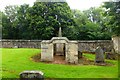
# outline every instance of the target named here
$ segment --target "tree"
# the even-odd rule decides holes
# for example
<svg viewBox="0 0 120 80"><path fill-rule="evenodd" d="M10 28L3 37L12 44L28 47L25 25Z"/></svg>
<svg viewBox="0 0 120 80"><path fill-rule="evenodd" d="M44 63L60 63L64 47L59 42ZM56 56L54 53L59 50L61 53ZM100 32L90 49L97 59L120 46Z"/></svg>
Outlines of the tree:
<svg viewBox="0 0 120 80"><path fill-rule="evenodd" d="M59 27L62 27L63 35L64 36L66 36L67 38L68 34L64 32L69 31L67 30L71 28L68 26L72 26L73 24L73 19L72 21L73 15L72 17L71 11L67 3L65 2L35 2L31 9L30 10L29 15L31 19L30 26L28 27L32 30L33 30L32 36L33 35L34 35L33 38L38 39L50 39L54 36L58 36L58 31Z"/></svg>
<svg viewBox="0 0 120 80"><path fill-rule="evenodd" d="M89 30L85 30L88 28L85 28L86 23L89 22L89 21L86 15L84 15L84 13L78 10L73 10L74 20L76 23L75 27L74 28L74 35L75 39L79 40L83 40L89 38L85 36L89 35L88 34L87 31Z"/></svg>
<svg viewBox="0 0 120 80"><path fill-rule="evenodd" d="M16 24L17 14L18 6L13 6L9 5L11 6L6 6L5 9L5 14L2 15L2 24L3 28L2 26L3 32L3 38L12 39L17 39L17 33L15 29L16 29Z"/></svg>
<svg viewBox="0 0 120 80"><path fill-rule="evenodd" d="M78 10L73 10L74 18L74 19L76 23L75 29L75 33L76 39L85 40L96 40L100 39L98 40L105 39L109 39L111 38L108 30L105 24L107 20L106 20L107 18L104 19L104 17L102 13L105 11L100 7L101 8L91 8L88 10L86 10L82 12Z"/></svg>
<svg viewBox="0 0 120 80"><path fill-rule="evenodd" d="M42 39L40 40L46 39L50 39L53 37L58 36L59 27L62 27L62 35L68 38L68 39L81 40L94 40L94 39L98 40L107 39L111 39L111 35L110 31L111 31L118 35L120 31L119 27L120 23L119 16L120 16L119 12L120 12L118 3L114 3L105 4L104 7L92 8L91 8L88 10L82 11L84 12L77 10L71 10L67 3L65 2L35 2L33 6L31 8L29 5L25 4L18 7L19 6L6 6L5 11L5 13L0 13L4 15L2 17L3 33L3 38L10 39ZM106 14L104 14L105 12L106 10ZM105 7L106 9L103 8Z"/></svg>
<svg viewBox="0 0 120 80"><path fill-rule="evenodd" d="M0 11L0 39L2 39L2 16L4 13Z"/></svg>
<svg viewBox="0 0 120 80"><path fill-rule="evenodd" d="M30 19L28 14L30 13L28 13L30 8L28 4L24 4L22 5L21 5L17 11L17 18L16 23L17 21L16 29L18 33L18 39L31 39L31 35L29 34L33 31L32 30L30 31L29 29Z"/></svg>
<svg viewBox="0 0 120 80"><path fill-rule="evenodd" d="M65 2L35 2L33 6L31 7L28 6L30 5L25 4L18 7L19 6L6 6L5 11L5 16L3 20L3 38L10 39L50 39L55 36L58 36L58 31L59 27L62 27L63 36L65 36L69 38L72 38L71 33L71 31L73 27L74 22L73 21L73 16L69 7L67 3Z"/></svg>
<svg viewBox="0 0 120 80"><path fill-rule="evenodd" d="M109 16L109 22L107 24L109 27L110 25L111 31L113 34L114 35L119 36L120 34L120 1L116 2L105 2L103 6L103 8L106 8L105 16Z"/></svg>

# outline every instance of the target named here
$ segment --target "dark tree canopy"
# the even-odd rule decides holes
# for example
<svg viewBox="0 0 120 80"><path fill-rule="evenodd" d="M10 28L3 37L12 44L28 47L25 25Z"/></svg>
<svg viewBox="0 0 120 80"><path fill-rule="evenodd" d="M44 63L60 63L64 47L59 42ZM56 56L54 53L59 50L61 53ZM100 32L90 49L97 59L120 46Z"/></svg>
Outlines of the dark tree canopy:
<svg viewBox="0 0 120 80"><path fill-rule="evenodd" d="M3 26L3 38L14 39L50 39L54 36L58 36L58 31L59 27L62 27L63 35L67 37L68 35L69 34L63 32L69 32L71 31L67 31L71 28L68 26L72 26L74 21L73 20L73 14L72 16L70 8L66 2L35 2L33 6L32 7L28 7L30 6L26 4L22 5L18 8L17 8L14 6L6 6L5 12L7 20L3 20L3 24L5 23L6 25L4 25ZM4 22L5 21L7 21L8 19L8 22ZM8 25L6 24L10 24L11 25ZM9 30L6 29L10 28L9 29ZM11 32L14 31L13 33ZM10 29L11 27L11 31Z"/></svg>
<svg viewBox="0 0 120 80"><path fill-rule="evenodd" d="M60 26L62 29L62 36L69 38L67 39L80 40L110 40L112 35L119 35L120 33L120 2L108 2L103 4L105 5L96 8L94 7L84 11L76 10L71 10L67 3L65 2L35 2L33 6L30 7L28 4L24 4L20 6L15 6L13 5L7 6L6 5L5 12L0 12L1 15L2 13L2 28L3 32L2 37L4 39L37 39L41 40L46 39L50 39L53 37L59 36L58 35L58 30Z"/></svg>
<svg viewBox="0 0 120 80"><path fill-rule="evenodd" d="M35 38L39 37L41 39L50 39L54 36L58 36L58 31L59 27L62 27L62 31L64 32L65 29L69 28L68 26L74 25L73 24L71 11L68 5L66 4L68 3L62 2L57 3L55 2L36 2L30 10L29 14L30 16L31 22L29 27L33 30L35 30L33 34L35 35L33 36L37 36ZM67 35L63 33L63 36L65 35L66 37ZM41 36L38 36L39 35Z"/></svg>

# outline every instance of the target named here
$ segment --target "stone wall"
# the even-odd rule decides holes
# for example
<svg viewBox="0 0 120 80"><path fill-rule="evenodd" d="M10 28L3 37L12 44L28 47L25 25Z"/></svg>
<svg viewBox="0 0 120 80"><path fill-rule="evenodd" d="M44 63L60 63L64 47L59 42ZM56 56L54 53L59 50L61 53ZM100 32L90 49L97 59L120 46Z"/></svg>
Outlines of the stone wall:
<svg viewBox="0 0 120 80"><path fill-rule="evenodd" d="M113 44L112 40L82 40L84 41L80 40L78 42L78 46L79 48L78 49L81 53L81 51L84 52L94 52L94 50L95 50L97 46L101 46L104 50L105 51L110 52L111 50L112 48L113 50ZM2 47L5 48L12 48L16 47L23 48L41 48L41 40L2 40L1 42L0 40L0 44L2 44ZM119 48L114 48L117 49Z"/></svg>
<svg viewBox="0 0 120 80"><path fill-rule="evenodd" d="M14 47L23 48L41 48L41 40L2 40L2 43L0 40L0 44L2 44L2 47L5 48L16 48Z"/></svg>
<svg viewBox="0 0 120 80"><path fill-rule="evenodd" d="M94 52L97 47L100 46L101 46L104 51L107 52L111 52L111 51L113 48L113 42L110 40L85 40L81 41L78 41L78 45L80 53L81 52Z"/></svg>

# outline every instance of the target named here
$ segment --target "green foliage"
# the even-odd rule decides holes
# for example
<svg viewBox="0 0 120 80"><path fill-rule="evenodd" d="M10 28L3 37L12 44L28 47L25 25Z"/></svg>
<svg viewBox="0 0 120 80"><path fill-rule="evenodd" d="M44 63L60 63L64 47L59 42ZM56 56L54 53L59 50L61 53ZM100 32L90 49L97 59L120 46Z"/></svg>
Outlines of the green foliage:
<svg viewBox="0 0 120 80"><path fill-rule="evenodd" d="M16 28L17 34L16 32L17 36L17 39L31 39L30 37L31 35L30 34L31 30L30 32L29 27L30 22L28 14L29 6L30 5L25 4L23 5L21 5L17 11L17 17L16 24L17 22Z"/></svg>
<svg viewBox="0 0 120 80"><path fill-rule="evenodd" d="M0 11L0 40L2 37L2 16L4 13Z"/></svg>
<svg viewBox="0 0 120 80"><path fill-rule="evenodd" d="M19 78L19 73L25 70L39 70L43 72L46 79L47 78L117 78L118 76L118 66L117 61L113 60L110 60L108 61L115 64L112 66L104 66L88 65L68 65L56 64L52 64L40 62L36 62L32 61L31 57L34 55L38 54L40 53L40 49L26 49L23 48L19 49L2 49L2 78ZM94 55L88 54L84 54L86 58L91 59L89 60L94 60Z"/></svg>
<svg viewBox="0 0 120 80"><path fill-rule="evenodd" d="M73 26L73 22L74 22L72 19L73 17L71 13L71 11L67 3L65 2L35 2L33 6L32 7L28 7L30 6L26 4L20 6L19 8L14 6L7 6L5 10L6 18L7 19L3 20L3 24L7 24L6 25L3 25L3 33L6 33L3 36L3 38L12 39L50 39L54 36L58 36L58 31L59 27L62 27L63 35L64 36L69 37L69 33L67 34L63 32L67 32L65 31L70 30L68 26ZM4 22L8 20L9 22ZM11 32L12 30L13 32L13 33ZM8 23L10 24L9 26ZM10 34L12 35L9 35Z"/></svg>
<svg viewBox="0 0 120 80"><path fill-rule="evenodd" d="M30 27L36 26L33 28L37 28L35 30L35 32L38 34L42 35L40 36L41 38L39 39L50 39L54 36L58 36L58 31L59 27L62 27L62 31L65 32L64 30L65 30L70 27L67 27L72 25L72 16L71 11L68 5L66 4L68 3L61 3L51 2L53 3L49 2L44 2L46 3L41 2L37 2L33 5L32 9L33 8L30 12L33 12L31 13L30 13L32 21L31 21L32 23L31 22ZM38 33L37 33L37 29L39 28ZM40 11L36 13L36 10ZM63 32L63 36L65 35ZM32 24L33 22L35 24ZM62 7L63 6L65 7ZM42 7L44 8L41 8ZM34 22L35 21L37 22ZM67 35L66 36L67 38Z"/></svg>
<svg viewBox="0 0 120 80"><path fill-rule="evenodd" d="M103 15L104 11L101 7L99 8L91 8L88 10L84 10L86 11L81 12L77 10L75 10L73 11L74 17L75 23L76 21L75 33L76 39L81 40L101 40L106 39L104 40L111 39L111 35L109 29L105 23L106 23L108 18L106 16L106 19Z"/></svg>
<svg viewBox="0 0 120 80"><path fill-rule="evenodd" d="M52 38L58 36L59 27L62 27L62 36L69 38L67 39L80 40L110 40L112 35L112 33L118 35L119 35L120 29L119 25L120 25L119 19L120 14L119 13L119 6L118 2L114 3L113 2L107 3L105 3L102 7L98 7L98 8L93 7L88 10L83 11L75 10L70 10L70 8L66 2L35 2L33 6L31 8L29 5L25 4L22 5L18 7L19 6L6 6L5 11L5 13L0 13L3 15L2 18L2 24L3 34L2 34L4 39L39 39L44 40L42 39L47 39L47 40Z"/></svg>
<svg viewBox="0 0 120 80"><path fill-rule="evenodd" d="M17 38L16 32L17 34L16 28L16 24L17 26L16 21L17 17L16 19L17 14L18 6L6 6L5 9L5 13L2 14L2 28L3 32L2 37L5 38L9 38L7 39L11 38L15 38L13 39Z"/></svg>
<svg viewBox="0 0 120 80"><path fill-rule="evenodd" d="M105 16L108 16L109 18L109 22L107 23L108 27L109 25L110 27L112 31L110 31L114 34L113 35L119 36L120 34L120 1L116 2L105 2L103 6L105 8L106 8Z"/></svg>

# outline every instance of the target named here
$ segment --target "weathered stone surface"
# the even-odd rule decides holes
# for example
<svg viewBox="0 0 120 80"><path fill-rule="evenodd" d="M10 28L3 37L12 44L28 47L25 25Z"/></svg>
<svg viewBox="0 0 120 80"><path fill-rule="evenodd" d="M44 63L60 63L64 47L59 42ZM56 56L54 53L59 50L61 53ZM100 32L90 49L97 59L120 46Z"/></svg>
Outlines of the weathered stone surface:
<svg viewBox="0 0 120 80"><path fill-rule="evenodd" d="M41 42L41 51L42 49L41 54L41 61L53 61L54 59L54 52L56 52L60 54L62 51L63 54L61 55L65 56L65 61L69 63L73 63L77 64L78 62L78 45L77 41L70 41L65 37L54 37L50 40L44 41ZM58 44L60 45L57 45ZM55 48L57 49L54 49ZM64 50L66 51L63 51Z"/></svg>
<svg viewBox="0 0 120 80"><path fill-rule="evenodd" d="M43 42L41 45L41 61L53 61L54 60L53 57L53 44L50 43L49 45L49 42L45 42L47 43Z"/></svg>
<svg viewBox="0 0 120 80"><path fill-rule="evenodd" d="M118 59L118 54L110 52L105 52L105 58L107 59L114 60Z"/></svg>
<svg viewBox="0 0 120 80"><path fill-rule="evenodd" d="M112 48L113 50L113 43L111 40L91 40L93 41L89 40L90 41L85 40L83 41L77 41L78 43L78 50L81 52L94 52L94 50L95 50L97 46L103 46L105 52L110 52L111 50ZM18 46L18 48L36 48L40 49L41 47L41 40L1 40L0 42L2 46L0 46L0 47L7 48L14 48L14 46ZM58 40L58 39L65 40L64 42L68 42L69 40L68 39L64 37L59 37L61 38L57 37L57 40L55 36L55 38L53 37L52 39L56 39L54 42L56 43ZM117 47L118 45L118 43L115 43L115 40L114 42L116 45ZM116 46L114 49L117 49L118 51L118 49ZM50 40L51 44L53 40Z"/></svg>
<svg viewBox="0 0 120 80"><path fill-rule="evenodd" d="M77 42L73 42L69 43L69 50L68 48L69 54L68 52L69 56L69 61L68 62L75 64L79 63L78 62L78 46Z"/></svg>
<svg viewBox="0 0 120 80"><path fill-rule="evenodd" d="M5 48L14 48L14 46L18 46L18 48L41 48L41 40L2 40L2 47ZM0 40L0 42L1 42L1 41Z"/></svg>
<svg viewBox="0 0 120 80"><path fill-rule="evenodd" d="M26 80L30 79L37 80L35 79L40 80L44 80L43 73L44 72L38 71L24 71L20 73L20 80L24 80L28 79Z"/></svg>
<svg viewBox="0 0 120 80"><path fill-rule="evenodd" d="M101 49L102 47L105 52L110 52L111 50L112 48L113 50L113 42L110 40L82 40L84 41L81 40L79 41L78 42L78 47L80 48L78 48L80 52L95 52L95 50L97 46L101 46Z"/></svg>
<svg viewBox="0 0 120 80"><path fill-rule="evenodd" d="M101 47L99 46L98 46L95 51L95 62L98 63L103 63L104 61L104 53Z"/></svg>
<svg viewBox="0 0 120 80"><path fill-rule="evenodd" d="M65 44L64 43L60 43L59 45L59 43L55 45L55 53L58 53L55 55L64 55L64 50Z"/></svg>
<svg viewBox="0 0 120 80"><path fill-rule="evenodd" d="M115 52L119 54L120 54L120 36L113 36L112 39L114 46Z"/></svg>
<svg viewBox="0 0 120 80"><path fill-rule="evenodd" d="M13 48L18 48L18 46L14 46Z"/></svg>

